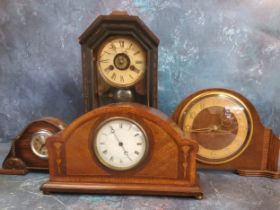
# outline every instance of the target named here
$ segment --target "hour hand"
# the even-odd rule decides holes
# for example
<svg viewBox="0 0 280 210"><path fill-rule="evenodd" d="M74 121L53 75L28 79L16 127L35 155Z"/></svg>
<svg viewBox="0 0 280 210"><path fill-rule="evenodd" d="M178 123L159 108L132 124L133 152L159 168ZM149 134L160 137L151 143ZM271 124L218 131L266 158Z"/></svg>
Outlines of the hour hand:
<svg viewBox="0 0 280 210"><path fill-rule="evenodd" d="M107 73L108 73L113 70L114 70L114 66L112 65L110 65L103 70Z"/></svg>
<svg viewBox="0 0 280 210"><path fill-rule="evenodd" d="M40 153L43 148L44 148L45 144L42 144L39 149Z"/></svg>
<svg viewBox="0 0 280 210"><path fill-rule="evenodd" d="M132 161L132 160L129 156L127 151L125 149L124 151L124 155L126 155L129 160Z"/></svg>
<svg viewBox="0 0 280 210"><path fill-rule="evenodd" d="M207 132L211 132L213 129L211 127L207 127L205 128L201 128L191 129L190 132L194 133Z"/></svg>

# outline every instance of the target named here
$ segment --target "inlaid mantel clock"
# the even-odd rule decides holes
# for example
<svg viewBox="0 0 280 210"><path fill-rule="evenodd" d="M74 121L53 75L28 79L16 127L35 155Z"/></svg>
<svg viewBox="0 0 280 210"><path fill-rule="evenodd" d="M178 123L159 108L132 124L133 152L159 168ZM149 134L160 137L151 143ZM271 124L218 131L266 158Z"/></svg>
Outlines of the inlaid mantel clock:
<svg viewBox="0 0 280 210"><path fill-rule="evenodd" d="M183 130L190 138L198 142L199 148L197 157L198 163L198 167L203 168L226 169L235 169L240 175L249 176L265 176L273 178L280 178L279 161L280 140L273 134L272 130L264 127L260 120L259 116L254 107L245 97L233 91L225 89L207 89L195 93L183 100L177 108L172 118Z"/></svg>
<svg viewBox="0 0 280 210"><path fill-rule="evenodd" d="M85 112L89 111L93 109L107 104L119 102L135 102L147 105L153 107L157 107L157 51L159 40L137 16L131 16L124 12L113 12L112 14L99 16L84 32L79 39L81 45L82 55L83 85Z"/></svg>
<svg viewBox="0 0 280 210"><path fill-rule="evenodd" d="M140 104L132 103L119 103L105 106L86 113L77 119L72 123L62 132L49 138L47 142L47 146L49 153L49 160L50 176L49 181L42 185L41 189L46 193L55 192L78 192L104 194L130 194L153 195L193 196L198 199L202 199L202 193L196 171L196 155L198 147L197 143L187 139L173 121L169 120L166 116L157 110Z"/></svg>

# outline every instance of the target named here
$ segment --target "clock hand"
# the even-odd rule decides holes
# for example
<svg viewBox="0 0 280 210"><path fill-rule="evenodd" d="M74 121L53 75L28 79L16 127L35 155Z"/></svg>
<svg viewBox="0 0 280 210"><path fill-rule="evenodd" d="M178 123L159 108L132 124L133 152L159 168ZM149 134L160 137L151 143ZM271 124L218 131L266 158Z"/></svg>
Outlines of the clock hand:
<svg viewBox="0 0 280 210"><path fill-rule="evenodd" d="M232 130L227 130L217 129L219 130L215 130L215 132L220 133L226 133L230 134L234 131Z"/></svg>
<svg viewBox="0 0 280 210"><path fill-rule="evenodd" d="M103 70L107 73L113 70L114 70L114 66L112 65L110 65Z"/></svg>
<svg viewBox="0 0 280 210"><path fill-rule="evenodd" d="M127 151L124 151L124 155L126 155L129 160L132 161L132 160L129 156Z"/></svg>
<svg viewBox="0 0 280 210"><path fill-rule="evenodd" d="M137 68L133 65L131 65L130 68L130 70L134 72L139 73L141 70Z"/></svg>
<svg viewBox="0 0 280 210"><path fill-rule="evenodd" d="M221 129L221 126L213 125L214 126L204 127L206 128L201 128L191 129L190 132L195 133L211 132L224 133L232 133L233 130L225 130Z"/></svg>
<svg viewBox="0 0 280 210"><path fill-rule="evenodd" d="M45 145L46 141L46 140L43 136L39 136L39 141L41 145L41 146L39 150L41 150L41 147Z"/></svg>
<svg viewBox="0 0 280 210"><path fill-rule="evenodd" d="M43 144L42 144L39 149L40 153L41 151L45 145Z"/></svg>
<svg viewBox="0 0 280 210"><path fill-rule="evenodd" d="M112 126L110 126L111 130L111 131L113 134L115 138L118 142L118 145L123 149L124 153L124 155L126 155L128 159L132 161L133 160L129 157L128 152L124 147L123 144L123 142L121 142L115 132L115 131Z"/></svg>
<svg viewBox="0 0 280 210"><path fill-rule="evenodd" d="M191 129L190 132L198 132L196 133L201 132L207 132L212 131L211 127L205 127L207 128L203 128Z"/></svg>

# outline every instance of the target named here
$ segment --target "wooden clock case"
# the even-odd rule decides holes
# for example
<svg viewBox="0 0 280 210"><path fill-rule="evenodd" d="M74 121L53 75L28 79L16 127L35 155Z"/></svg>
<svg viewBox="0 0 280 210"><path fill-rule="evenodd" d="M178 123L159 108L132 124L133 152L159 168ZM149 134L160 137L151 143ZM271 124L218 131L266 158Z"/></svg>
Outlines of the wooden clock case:
<svg viewBox="0 0 280 210"><path fill-rule="evenodd" d="M202 199L202 191L198 183L198 179L196 171L196 153L198 148L197 143L185 138L183 133L175 124L159 111L140 104L126 103L108 105L94 110L85 114L77 119L72 123L63 131L51 137L47 142L47 146L49 153L49 160L50 174L49 181L42 185L42 189L44 193L57 192L64 192L122 194L161 195L184 196L194 196L198 199ZM119 171L111 170L103 166L95 157L92 147L92 136L98 126L105 120L112 117L124 117L134 120L146 130L150 143L148 155L137 167L126 171Z"/></svg>
<svg viewBox="0 0 280 210"><path fill-rule="evenodd" d="M103 80L99 79L97 68L97 60L96 62L97 51L100 45L108 38L114 36L126 36L131 37L143 47L147 54L146 63L146 72L143 79L134 85L136 94L134 102L157 108L157 61L159 40L156 36L142 21L139 17L129 15L125 12L118 12L116 11L109 15L99 15L96 19L82 34L79 38L82 54L83 91L84 99L85 112L87 112L98 107L111 103L115 103L111 92L107 93L99 93L100 87L104 86ZM140 90L141 94L137 94L137 90Z"/></svg>
<svg viewBox="0 0 280 210"><path fill-rule="evenodd" d="M33 153L30 145L31 143L31 136L35 133L39 131L47 131L54 134L64 129L66 125L63 121L57 118L51 117L46 117L29 123L27 127L13 140L11 148L8 154L4 160L2 165L2 169L0 169L0 174L22 175L26 174L30 170L48 170L48 160L40 158Z"/></svg>
<svg viewBox="0 0 280 210"><path fill-rule="evenodd" d="M251 114L252 118L253 132L251 140L249 145L241 155L234 159L229 162L222 164L214 164L214 165L203 163L198 161L198 168L209 169L224 169L235 170L239 175L246 176L263 176L271 178L280 178L280 172L278 168L278 160L280 148L280 141L273 133L271 129L264 127L256 110L252 103L242 95L231 90L216 88L199 91L189 96L180 103L173 114L172 119L178 124L179 117L182 110L185 106L191 100L202 93L206 91L222 91L227 92L231 94L240 99L246 106Z"/></svg>

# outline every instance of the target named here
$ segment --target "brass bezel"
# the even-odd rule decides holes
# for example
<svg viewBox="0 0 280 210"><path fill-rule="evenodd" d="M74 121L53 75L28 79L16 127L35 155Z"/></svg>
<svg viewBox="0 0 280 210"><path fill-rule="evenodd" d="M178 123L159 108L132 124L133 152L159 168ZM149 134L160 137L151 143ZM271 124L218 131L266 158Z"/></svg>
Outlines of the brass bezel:
<svg viewBox="0 0 280 210"><path fill-rule="evenodd" d="M253 131L254 130L253 123L253 119L251 113L249 109L243 101L238 97L231 93L224 91L213 91L209 90L211 91L204 92L192 98L184 107L181 111L180 115L179 116L178 124L182 129L184 132L183 127L184 117L186 114L186 110L190 107L200 99L209 96L215 95L219 96L220 95L224 95L230 98L232 98L240 104L245 109L245 113L247 117L247 120L249 120L248 124L250 125L250 130L247 135L247 140L246 144L242 147L240 151L230 158L226 160L213 162L200 159L198 154L196 159L200 162L208 164L216 165L223 164L229 162L238 157L242 154L249 145L252 139ZM245 138L244 143L246 140Z"/></svg>
<svg viewBox="0 0 280 210"><path fill-rule="evenodd" d="M30 141L30 146L33 153L34 154L38 157L42 159L48 159L48 152L47 155L43 155L41 154L35 149L33 144L35 136L37 136L41 134L46 135L47 135L46 139L54 134L49 131L44 129L42 129L32 134Z"/></svg>
<svg viewBox="0 0 280 210"><path fill-rule="evenodd" d="M115 83L111 81L104 75L103 71L100 71L100 68L98 64L96 63L96 68L98 73L106 83L116 88L127 88L132 86L136 84L141 80L142 80L147 70L147 52L140 43L131 36L125 35L112 35L103 41L102 43L98 48L96 52L96 57L100 57L99 56L100 53L107 43L115 39L123 38L132 41L133 43L137 43L137 45L139 45L145 54L145 68L143 72L134 82L127 84ZM95 61L97 62L97 60Z"/></svg>
<svg viewBox="0 0 280 210"><path fill-rule="evenodd" d="M126 171L134 168L141 164L147 156L149 151L149 140L147 135L146 132L141 125L134 120L131 119L127 117L117 116L116 117L112 117L105 120L98 125L92 141L92 145L94 152L94 154L99 162L106 167L112 170L119 171ZM99 153L96 144L96 138L99 131L103 126L109 122L113 121L116 120L123 120L128 121L132 123L138 127L141 132L142 132L145 139L145 145L146 143L145 151L142 157L139 161L132 165L128 167L119 167L113 166L109 164L105 161L104 160Z"/></svg>

